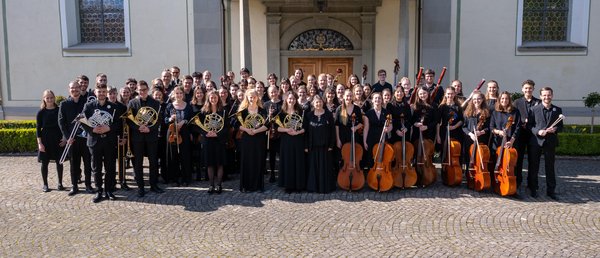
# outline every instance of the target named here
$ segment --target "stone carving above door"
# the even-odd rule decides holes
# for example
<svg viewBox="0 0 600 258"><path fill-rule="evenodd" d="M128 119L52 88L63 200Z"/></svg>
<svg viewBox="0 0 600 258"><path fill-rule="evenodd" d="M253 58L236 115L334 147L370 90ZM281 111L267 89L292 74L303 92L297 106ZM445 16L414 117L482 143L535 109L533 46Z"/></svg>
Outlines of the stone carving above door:
<svg viewBox="0 0 600 258"><path fill-rule="evenodd" d="M288 50L297 51L330 51L353 50L354 48L352 44L348 38L342 34L336 31L328 29L313 29L301 33L295 37L289 45Z"/></svg>

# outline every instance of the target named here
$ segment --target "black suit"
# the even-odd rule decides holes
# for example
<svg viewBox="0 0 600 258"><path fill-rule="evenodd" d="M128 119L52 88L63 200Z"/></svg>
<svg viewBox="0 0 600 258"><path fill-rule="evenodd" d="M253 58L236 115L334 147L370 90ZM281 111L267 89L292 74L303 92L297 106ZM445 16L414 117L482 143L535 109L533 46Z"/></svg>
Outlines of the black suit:
<svg viewBox="0 0 600 258"><path fill-rule="evenodd" d="M530 112L531 108L541 103L541 101L533 96L529 102L523 97L518 99L512 104L518 109L520 116L520 121L518 121L521 130L516 139L514 146L517 151L518 157L517 162L515 166L514 171L517 181L517 187L520 186L523 179L523 175L522 175L524 155L531 150L527 147L532 136L531 132L528 128L528 119ZM528 154L528 157L531 157L531 154Z"/></svg>
<svg viewBox="0 0 600 258"><path fill-rule="evenodd" d="M70 160L70 169L71 181L73 188L78 188L78 181L81 176L81 162L83 159L84 167L85 186L91 186L91 158L89 150L86 145L86 134L82 128L80 128L74 138L75 142L71 146L69 150ZM59 107L58 121L60 129L64 138L68 139L75 125L74 120L82 111L86 102L85 98L81 97L80 96L76 102L71 96L68 99L62 102Z"/></svg>
<svg viewBox="0 0 600 258"><path fill-rule="evenodd" d="M554 194L556 183L555 170L554 166L555 160L555 148L559 145L557 133L561 131L563 126L563 121L557 124L555 133L549 133L544 136L538 134L540 130L544 130L557 120L562 113L562 109L556 106L552 105L547 109L542 105L537 105L531 109L531 112L528 121L531 131L533 135L530 140L529 145L530 151L528 181L528 187L533 191L537 190L538 186L538 174L541 154L544 152L546 177L547 191L548 194Z"/></svg>
<svg viewBox="0 0 600 258"><path fill-rule="evenodd" d="M134 118L142 107L149 107L155 110L158 114L158 120L153 126L149 126L150 131L147 133L143 133L139 131L140 126L129 120L127 121L130 128L131 141L134 157L134 169L135 179L139 189L144 187L143 170L143 161L144 153L146 153L149 161L149 178L151 187L155 187L158 182L158 168L157 149L159 137L159 133L158 129L162 120L161 112L165 111L160 109L160 103L152 98L148 96L144 102L139 96L128 103L128 107L131 111Z"/></svg>
<svg viewBox="0 0 600 258"><path fill-rule="evenodd" d="M107 193L111 193L114 191L115 181L114 183L116 170L115 163L115 154L114 147L117 143L116 132L121 123L118 118L114 118L116 115L116 104L115 104L106 100L103 106L97 100L86 104L83 110L84 115L88 120L92 120L101 112L109 115L111 120L102 124L109 125L111 131L101 134L93 133L93 128L87 125L82 123L82 125L88 134L87 137L87 145L91 153L92 169L95 184L98 192L102 193L103 185ZM106 181L104 182L103 177L102 170L104 164L106 172Z"/></svg>

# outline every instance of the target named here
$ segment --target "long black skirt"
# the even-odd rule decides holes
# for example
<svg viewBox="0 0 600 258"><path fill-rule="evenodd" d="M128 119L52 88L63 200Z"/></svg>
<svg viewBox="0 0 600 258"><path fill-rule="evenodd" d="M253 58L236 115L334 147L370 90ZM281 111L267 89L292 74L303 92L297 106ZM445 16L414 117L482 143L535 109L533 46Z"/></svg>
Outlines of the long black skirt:
<svg viewBox="0 0 600 258"><path fill-rule="evenodd" d="M251 191L264 190L264 178L263 176L266 170L265 164L266 156L266 135L263 133L257 134L252 136L245 133L239 141L240 147L240 191Z"/></svg>

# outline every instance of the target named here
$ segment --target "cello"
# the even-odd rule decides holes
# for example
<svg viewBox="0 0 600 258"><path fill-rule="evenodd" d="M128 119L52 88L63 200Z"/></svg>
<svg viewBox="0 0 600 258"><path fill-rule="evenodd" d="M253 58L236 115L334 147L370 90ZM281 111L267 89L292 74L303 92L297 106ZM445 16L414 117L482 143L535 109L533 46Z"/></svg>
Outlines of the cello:
<svg viewBox="0 0 600 258"><path fill-rule="evenodd" d="M483 126L484 121L481 116L477 125L473 130L473 134L475 135L475 142L471 145L470 150L470 154L471 156L469 170L468 187L477 191L481 191L490 188L490 174L487 169L490 156L490 151L488 147L484 144L480 144L478 138L476 131Z"/></svg>
<svg viewBox="0 0 600 258"><path fill-rule="evenodd" d="M350 192L354 190L359 190L363 188L365 181L364 173L357 164L357 159L362 156L362 147L355 142L355 134L356 133L352 132L351 142L343 144L341 151L344 162L344 166L340 170L338 174L337 180L339 187ZM355 126L356 116L353 112L351 120L353 125L351 126Z"/></svg>
<svg viewBox="0 0 600 258"><path fill-rule="evenodd" d="M461 151L461 142L451 139L450 134L450 126L454 120L455 113L451 111L449 120L448 120L446 140L445 139L443 158L445 160L442 164L442 174L443 184L450 186L456 186L461 184L462 180L462 171L459 160Z"/></svg>
<svg viewBox="0 0 600 258"><path fill-rule="evenodd" d="M410 142L406 143L406 133L402 138L402 142L397 142L393 145L395 156L395 166L393 172L394 186L398 187L403 189L415 185L417 181L417 176L415 168L411 166L410 160L414 154L414 146ZM407 129L404 125L404 116L403 112L400 116L402 127L401 131L405 131Z"/></svg>
<svg viewBox="0 0 600 258"><path fill-rule="evenodd" d="M423 187L427 186L435 182L437 177L437 173L435 167L432 162L432 158L434 151L434 144L432 140L423 138L423 132L419 129L419 141L417 149L417 171L420 176L420 185ZM424 115L421 120L422 125L424 122Z"/></svg>
<svg viewBox="0 0 600 258"><path fill-rule="evenodd" d="M517 152L514 147L504 148L507 141L506 133L509 130L513 123L513 116L509 116L505 128L503 129L504 135L502 139L502 143L496 151L497 155L497 159L494 171L494 176L496 184L494 186L494 191L502 196L512 195L516 193L517 188L516 183L516 178L514 174L514 167L516 164L517 156Z"/></svg>
<svg viewBox="0 0 600 258"><path fill-rule="evenodd" d="M391 122L391 115L388 114L380 138L379 143L375 144L373 148L373 157L376 157L375 163L368 173L367 178L367 182L370 188L379 192L386 191L390 190L393 186L394 181L392 176L391 169L391 162L394 156L394 151L393 147L389 144L385 142L385 135L386 137L385 129Z"/></svg>

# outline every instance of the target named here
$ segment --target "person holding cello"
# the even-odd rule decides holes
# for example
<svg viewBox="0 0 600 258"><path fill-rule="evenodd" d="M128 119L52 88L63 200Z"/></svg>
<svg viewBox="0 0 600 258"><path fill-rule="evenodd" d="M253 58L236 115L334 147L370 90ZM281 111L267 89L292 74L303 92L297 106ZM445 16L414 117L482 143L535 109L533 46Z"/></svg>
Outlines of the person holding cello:
<svg viewBox="0 0 600 258"><path fill-rule="evenodd" d="M498 100L495 105L494 111L492 112L490 122L490 131L492 135L490 154L490 167L489 171L495 173L492 182L493 185L499 183L496 179L499 175L496 174L498 165L503 159L503 157L497 157L496 153L500 148L504 148L503 152L510 148L513 148L516 139L517 139L520 132L520 127L518 121L520 121L520 115L517 109L512 104L511 95L509 92L505 91L499 95ZM514 169L510 169L511 175L514 175ZM509 128L506 128L507 124L511 124ZM520 198L517 192L515 197ZM516 162L516 156L515 158L512 162Z"/></svg>
<svg viewBox="0 0 600 258"><path fill-rule="evenodd" d="M360 108L353 103L353 95L352 90L348 89L344 91L343 100L341 104L336 111L335 120L336 142L338 149L341 149L344 144L351 142L352 133L356 139L361 139L358 133L359 129L363 128L363 117ZM351 117L355 116L355 122L353 125ZM359 159L363 159L360 156Z"/></svg>
<svg viewBox="0 0 600 258"><path fill-rule="evenodd" d="M436 107L429 104L429 91L425 86L421 86L412 94L417 94L414 103L410 104L413 111L413 125L417 133L413 133L413 144L417 150L415 158L416 158L417 169L419 176L418 185L425 186L432 184L435 180L437 173L432 163L434 148L434 143L436 128L436 114L437 110Z"/></svg>
<svg viewBox="0 0 600 258"><path fill-rule="evenodd" d="M372 153L374 145L379 142L382 130L385 130L386 134L386 139L389 139L391 136L392 126L391 124L384 128L386 121L387 115L391 113L382 106L383 102L382 94L379 92L372 93L373 108L367 111L364 117L364 123L363 140L364 148L367 152L363 154L363 159L365 167L372 167L374 163Z"/></svg>
<svg viewBox="0 0 600 258"><path fill-rule="evenodd" d="M446 171L455 171L458 169L462 174L461 163L455 164L451 164L451 156L457 155L463 157L461 146L454 147L458 149L457 153L449 153L452 148L449 148L448 144L452 144L452 141L457 141L458 143L462 143L464 138L464 134L462 130L462 126L464 122L463 111L460 105L455 89L452 86L445 89L444 96L438 110L438 113L440 117L440 122L438 126L437 134L436 138L437 144L441 144L442 150L442 161L446 166L446 164L455 168L443 169ZM454 182L454 180L448 180L447 173L442 172L443 181L449 185L460 185L461 181L459 177L456 177L458 182ZM447 138L449 134L450 139Z"/></svg>
<svg viewBox="0 0 600 258"><path fill-rule="evenodd" d="M489 157L489 148L485 145L489 142L490 136L490 112L484 94L479 91L475 91L464 112L464 124L462 128L464 133L468 136L465 140L464 159L469 169L467 176L470 188L474 188L479 191L484 189L489 188L490 184L488 167ZM468 151L469 147L473 145L470 156ZM474 169L476 172L469 172Z"/></svg>

